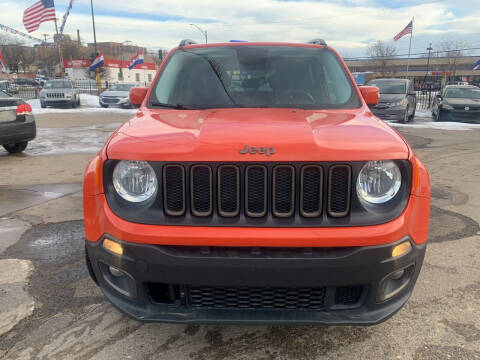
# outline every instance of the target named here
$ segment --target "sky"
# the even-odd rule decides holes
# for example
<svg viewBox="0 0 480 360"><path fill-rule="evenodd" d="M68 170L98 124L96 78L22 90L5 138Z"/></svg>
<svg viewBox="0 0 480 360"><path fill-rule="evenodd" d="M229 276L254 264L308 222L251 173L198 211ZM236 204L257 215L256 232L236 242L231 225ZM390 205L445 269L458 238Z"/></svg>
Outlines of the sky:
<svg viewBox="0 0 480 360"><path fill-rule="evenodd" d="M414 17L414 32L412 53L424 52L430 42L436 44L443 39L466 39L472 48L480 48L480 0L435 0L425 1L403 0L355 0L323 1L301 0L179 0L171 1L149 0L93 0L94 5L97 41L130 42L154 50L160 48L172 49L183 39L188 38L198 42L204 42L203 34L189 23L194 24L207 31L209 42L224 42L229 40L303 42L316 38L322 38L345 57L360 57L366 55L366 47L378 40L389 42L395 45L398 54L408 54L409 38L405 37L394 44L392 38ZM79 28L82 42L93 42L90 0L75 0L65 27L65 33L74 35ZM1 0L0 23L21 31L26 32L22 23L23 10L37 0ZM30 34L43 39L43 34L53 35L55 29L53 22L42 23L39 30ZM61 20L68 4L68 0L55 0L57 16ZM471 50L470 55L480 55L480 50Z"/></svg>

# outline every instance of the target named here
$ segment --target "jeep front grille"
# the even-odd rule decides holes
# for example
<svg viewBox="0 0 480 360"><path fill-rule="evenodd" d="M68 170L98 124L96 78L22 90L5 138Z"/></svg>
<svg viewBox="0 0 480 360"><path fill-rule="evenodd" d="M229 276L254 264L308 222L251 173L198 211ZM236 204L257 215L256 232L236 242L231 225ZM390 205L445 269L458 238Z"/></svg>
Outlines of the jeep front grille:
<svg viewBox="0 0 480 360"><path fill-rule="evenodd" d="M355 187L356 181L365 161L349 162L172 162L149 161L157 176L158 188L155 197L145 202L134 206L125 202L118 194L113 185L113 172L119 160L109 160L105 162L104 175L105 192L109 206L115 214L128 221L143 224L210 227L242 227L261 228L282 227L286 228L367 226L385 223L399 217L408 202L410 191L411 168L408 160L395 160L402 172L402 184L398 196L387 206L383 207L381 211L367 209L356 194Z"/></svg>
<svg viewBox="0 0 480 360"><path fill-rule="evenodd" d="M321 165L309 164L301 166L286 164L252 164L243 166L232 164L189 164L165 164L162 168L164 210L166 215L180 217L189 212L194 217L209 217L213 215L226 218L241 216L249 218L262 218L270 215L276 218L291 218L298 216L305 218L322 217L324 184L327 181L327 215L335 218L347 216L350 210L351 184L351 169L349 165L331 165L326 172ZM329 174L325 181L324 174Z"/></svg>
<svg viewBox="0 0 480 360"><path fill-rule="evenodd" d="M47 93L46 96L48 98L55 98L53 99L61 98L65 98L64 93L55 93L51 92L53 93Z"/></svg>

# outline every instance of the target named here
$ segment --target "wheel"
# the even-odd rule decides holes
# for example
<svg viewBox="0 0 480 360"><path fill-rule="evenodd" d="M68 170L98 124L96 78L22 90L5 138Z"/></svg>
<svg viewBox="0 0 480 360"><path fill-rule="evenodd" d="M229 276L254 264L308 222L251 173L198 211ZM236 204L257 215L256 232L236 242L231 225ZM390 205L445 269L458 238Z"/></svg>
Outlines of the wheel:
<svg viewBox="0 0 480 360"><path fill-rule="evenodd" d="M13 144L7 144L3 145L3 146L7 152L14 154L12 153L17 153L21 152L25 150L28 144L28 142L26 141L24 142L20 142Z"/></svg>
<svg viewBox="0 0 480 360"><path fill-rule="evenodd" d="M108 108L109 106L104 104L100 104L102 108Z"/></svg>
<svg viewBox="0 0 480 360"><path fill-rule="evenodd" d="M47 107L45 103L41 102L41 108L46 108Z"/></svg>
<svg viewBox="0 0 480 360"><path fill-rule="evenodd" d="M409 110L407 106L407 110L406 108L403 118L399 121L404 124L408 122L409 118L408 114L408 110Z"/></svg>
<svg viewBox="0 0 480 360"><path fill-rule="evenodd" d="M414 109L412 113L409 117L408 121L413 121L415 116L416 108L416 103Z"/></svg>
<svg viewBox="0 0 480 360"><path fill-rule="evenodd" d="M72 109L73 108L76 108L77 104L76 100L75 102L74 100L71 104Z"/></svg>

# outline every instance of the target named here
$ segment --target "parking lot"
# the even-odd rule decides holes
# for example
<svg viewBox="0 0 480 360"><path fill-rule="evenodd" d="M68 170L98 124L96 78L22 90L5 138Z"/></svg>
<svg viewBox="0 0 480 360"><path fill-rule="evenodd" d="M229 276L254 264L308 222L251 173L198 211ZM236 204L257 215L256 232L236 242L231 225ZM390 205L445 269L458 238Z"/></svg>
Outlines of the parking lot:
<svg viewBox="0 0 480 360"><path fill-rule="evenodd" d="M379 359L480 359L480 187L480 125L433 123L427 112L419 112L412 124L393 124L407 139L428 167L432 185L432 202L429 241L424 266L412 297L403 309L387 322L371 327L265 326L219 326L163 324L141 324L123 315L107 302L89 276L84 265L84 252L82 214L82 176L87 162L102 145L112 131L131 116L135 111L100 111L64 111L37 113L38 136L21 155L10 155L0 149L0 314L0 358L15 359L43 358L48 359L284 359Z"/></svg>

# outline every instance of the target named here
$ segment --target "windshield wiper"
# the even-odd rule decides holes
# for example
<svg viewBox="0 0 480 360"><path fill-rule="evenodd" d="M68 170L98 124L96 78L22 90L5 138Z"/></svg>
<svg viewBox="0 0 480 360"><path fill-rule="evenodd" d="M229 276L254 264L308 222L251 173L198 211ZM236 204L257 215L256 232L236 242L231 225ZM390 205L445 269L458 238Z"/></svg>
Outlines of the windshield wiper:
<svg viewBox="0 0 480 360"><path fill-rule="evenodd" d="M162 107L180 110L191 110L202 109L198 107L189 106L181 104L172 104L162 103L154 101L151 101L150 104L151 105L155 107Z"/></svg>

